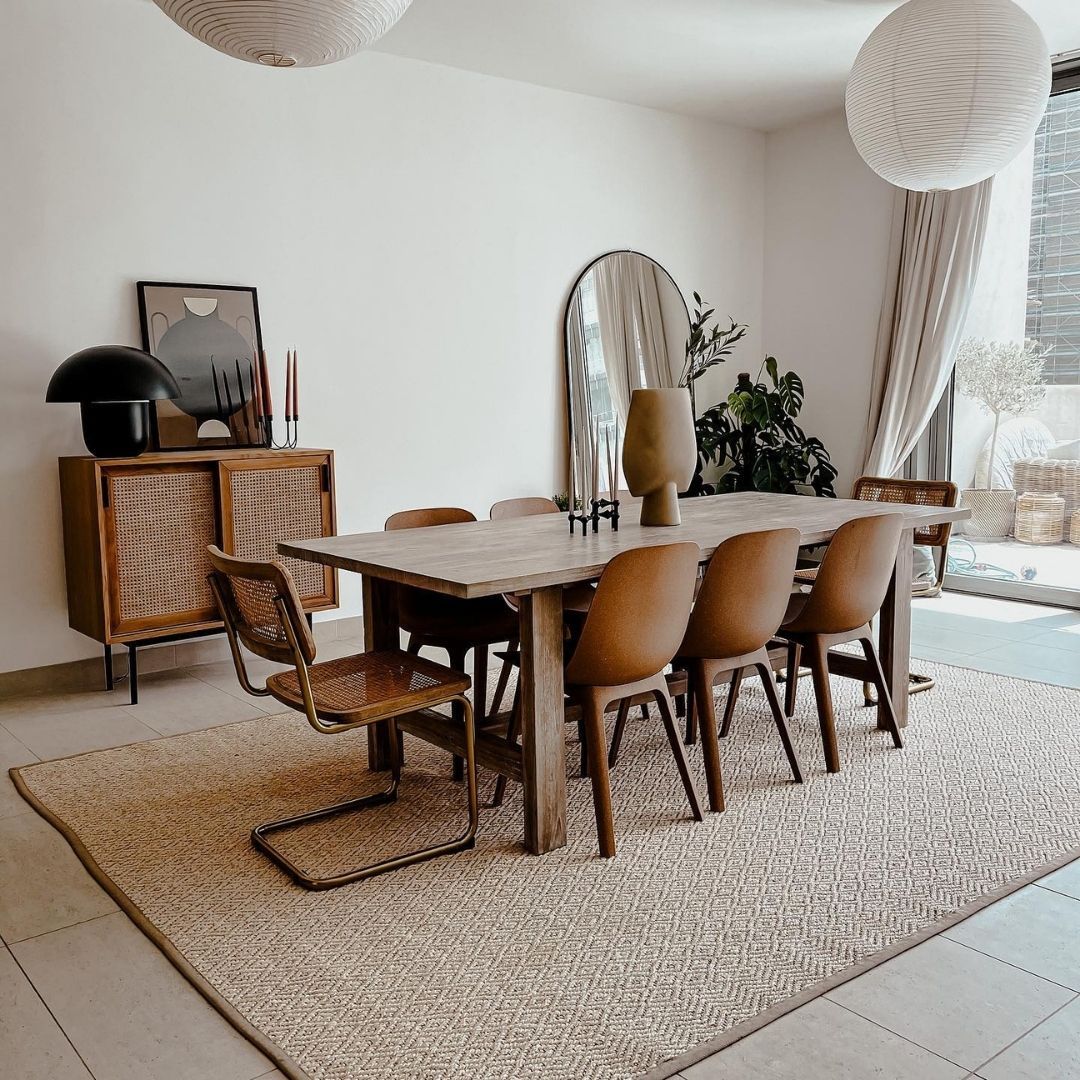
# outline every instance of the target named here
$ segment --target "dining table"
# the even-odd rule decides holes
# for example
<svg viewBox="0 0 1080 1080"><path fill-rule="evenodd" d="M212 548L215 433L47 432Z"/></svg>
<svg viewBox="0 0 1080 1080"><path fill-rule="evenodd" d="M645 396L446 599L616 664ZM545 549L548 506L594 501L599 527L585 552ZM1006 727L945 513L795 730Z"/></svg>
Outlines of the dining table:
<svg viewBox="0 0 1080 1080"><path fill-rule="evenodd" d="M690 540L698 545L705 563L723 541L735 535L780 528L797 528L803 548L825 545L842 524L855 518L901 512L905 519L891 580L878 620L879 654L899 724L906 725L908 717L913 548L915 528L965 519L969 510L754 492L743 492L680 500L682 524L670 527L640 526L634 504L625 505L617 531L602 519L598 531L571 533L566 516L557 514L280 542L279 554L362 575L365 649L399 649L402 639L397 610L397 585L409 585L464 599L502 595L516 596L520 623L519 697L521 742L517 747L493 730L481 730L477 737L477 763L523 784L525 849L538 855L562 847L566 841L566 770L563 587L597 579L612 558L630 549ZM402 718L400 727L455 753L465 744L461 721L427 711ZM368 731L368 767L377 771L390 767L389 725L379 723ZM862 678L858 657L832 652L828 663L833 674ZM878 726L885 720L878 705Z"/></svg>

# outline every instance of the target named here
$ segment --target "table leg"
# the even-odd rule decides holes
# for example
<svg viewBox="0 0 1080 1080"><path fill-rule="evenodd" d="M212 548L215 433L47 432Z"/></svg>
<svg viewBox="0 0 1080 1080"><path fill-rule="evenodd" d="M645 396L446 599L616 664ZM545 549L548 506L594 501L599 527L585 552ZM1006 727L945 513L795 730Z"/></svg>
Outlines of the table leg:
<svg viewBox="0 0 1080 1080"><path fill-rule="evenodd" d="M400 630L397 599L397 587L394 583L364 575L363 581L364 633L366 651L400 648ZM390 726L385 721L368 726L368 768L377 771L385 771L391 768Z"/></svg>
<svg viewBox="0 0 1080 1080"><path fill-rule="evenodd" d="M524 800L525 806L525 846L532 854L541 854L566 845L566 778L565 771L562 588L557 586L538 590L522 596L520 606L521 669L520 674Z"/></svg>
<svg viewBox="0 0 1080 1080"><path fill-rule="evenodd" d="M895 711L898 725L905 728L908 718L911 627L911 599L914 543L913 530L902 531L893 575L880 613L879 642L880 659ZM886 728L883 706L878 704L878 729Z"/></svg>

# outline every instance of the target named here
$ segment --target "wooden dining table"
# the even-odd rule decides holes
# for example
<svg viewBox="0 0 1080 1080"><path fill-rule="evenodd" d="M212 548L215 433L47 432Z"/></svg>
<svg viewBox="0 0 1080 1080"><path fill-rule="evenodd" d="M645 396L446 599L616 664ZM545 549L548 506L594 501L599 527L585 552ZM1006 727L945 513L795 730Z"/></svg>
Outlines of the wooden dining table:
<svg viewBox="0 0 1080 1080"><path fill-rule="evenodd" d="M899 723L906 726L908 716L913 529L967 518L968 510L749 492L681 500L682 525L675 527L641 527L633 504L625 508L618 532L603 520L597 533L570 535L566 517L557 514L279 543L280 554L363 575L365 648L374 650L400 647L396 585L412 585L464 599L511 593L519 598L521 747L514 747L494 731L481 731L477 741L478 764L520 781L524 789L524 841L529 852L546 853L566 844L566 803L563 587L597 578L614 555L629 549L685 541L696 542L705 562L725 539L735 535L776 528L798 528L804 547L824 544L845 521L901 511L906 519L891 581L879 618L879 652ZM451 751L461 750L465 736L448 716L422 712L402 719L401 727ZM381 724L368 730L368 764L371 769L389 768L389 730ZM830 654L830 671L860 677L854 657Z"/></svg>

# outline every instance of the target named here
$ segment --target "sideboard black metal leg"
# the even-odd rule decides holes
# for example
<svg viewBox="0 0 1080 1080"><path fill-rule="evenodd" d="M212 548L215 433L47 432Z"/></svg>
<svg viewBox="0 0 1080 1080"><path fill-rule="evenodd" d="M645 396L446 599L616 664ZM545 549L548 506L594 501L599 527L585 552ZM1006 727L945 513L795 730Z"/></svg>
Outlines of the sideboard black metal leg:
<svg viewBox="0 0 1080 1080"><path fill-rule="evenodd" d="M115 683L114 679L113 658L111 645L105 644L103 654L104 665L105 687L106 691L113 691Z"/></svg>
<svg viewBox="0 0 1080 1080"><path fill-rule="evenodd" d="M137 657L137 646L131 643L128 647L128 674L130 693L130 704L134 705L138 704L138 680Z"/></svg>

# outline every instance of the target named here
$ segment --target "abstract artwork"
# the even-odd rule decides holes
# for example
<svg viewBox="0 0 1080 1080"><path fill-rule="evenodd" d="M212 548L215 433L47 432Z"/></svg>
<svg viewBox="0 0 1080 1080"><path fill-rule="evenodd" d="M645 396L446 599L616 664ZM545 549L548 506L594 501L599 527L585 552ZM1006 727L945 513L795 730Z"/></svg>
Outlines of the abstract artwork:
<svg viewBox="0 0 1080 1080"><path fill-rule="evenodd" d="M169 369L182 389L180 398L154 402L153 445L158 450L264 446L264 432L259 420L256 399L256 357L261 356L262 344L256 288L251 287L140 281L137 285L143 346Z"/></svg>

